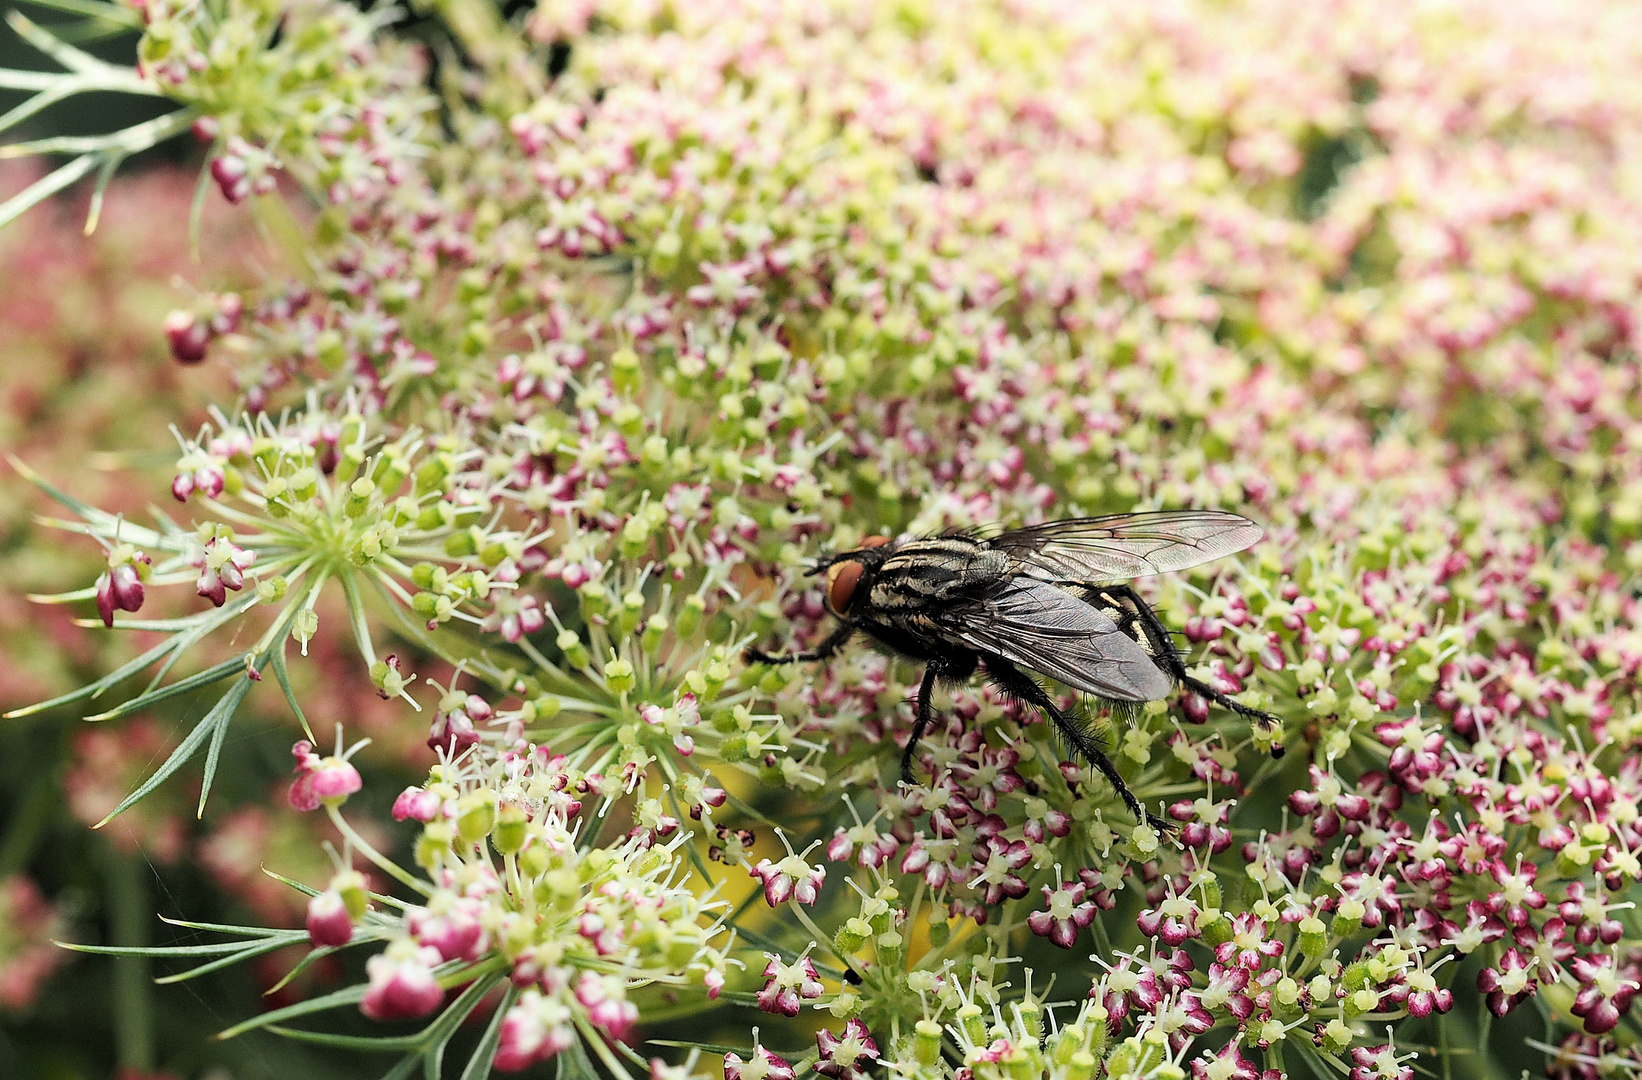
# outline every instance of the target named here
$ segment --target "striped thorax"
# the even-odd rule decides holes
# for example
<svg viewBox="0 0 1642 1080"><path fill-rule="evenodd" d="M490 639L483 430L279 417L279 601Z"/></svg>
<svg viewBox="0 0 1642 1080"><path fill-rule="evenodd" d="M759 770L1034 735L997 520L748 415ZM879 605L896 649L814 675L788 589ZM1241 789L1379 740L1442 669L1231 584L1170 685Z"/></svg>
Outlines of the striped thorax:
<svg viewBox="0 0 1642 1080"><path fill-rule="evenodd" d="M1007 555L967 536L947 536L914 541L897 549L884 560L871 579L869 599L873 608L892 615L973 599L1002 580L1010 572L1010 561Z"/></svg>

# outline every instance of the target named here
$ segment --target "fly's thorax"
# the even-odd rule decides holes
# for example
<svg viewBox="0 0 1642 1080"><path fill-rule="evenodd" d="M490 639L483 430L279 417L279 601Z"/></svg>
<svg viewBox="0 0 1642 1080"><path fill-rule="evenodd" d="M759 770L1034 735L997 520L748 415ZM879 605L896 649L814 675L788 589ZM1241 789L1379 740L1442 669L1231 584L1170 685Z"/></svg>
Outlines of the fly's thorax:
<svg viewBox="0 0 1642 1080"><path fill-rule="evenodd" d="M1005 578L1010 571L1009 557L970 537L952 536L915 541L898 548L878 566L870 581L868 594L872 608L887 613L902 612L970 600Z"/></svg>

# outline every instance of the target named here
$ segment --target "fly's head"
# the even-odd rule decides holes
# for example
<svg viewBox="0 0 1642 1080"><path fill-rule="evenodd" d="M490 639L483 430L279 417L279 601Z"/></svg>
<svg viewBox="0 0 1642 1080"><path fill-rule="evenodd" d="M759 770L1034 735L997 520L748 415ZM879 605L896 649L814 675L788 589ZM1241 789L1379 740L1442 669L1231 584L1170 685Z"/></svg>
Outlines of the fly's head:
<svg viewBox="0 0 1642 1080"><path fill-rule="evenodd" d="M851 607L858 595L864 594L870 585L870 578L890 552L891 539L884 536L870 536L862 540L859 548L820 557L807 576L824 575L825 586L824 599L829 612L840 619L847 618ZM868 587L861 586L864 578L869 580Z"/></svg>

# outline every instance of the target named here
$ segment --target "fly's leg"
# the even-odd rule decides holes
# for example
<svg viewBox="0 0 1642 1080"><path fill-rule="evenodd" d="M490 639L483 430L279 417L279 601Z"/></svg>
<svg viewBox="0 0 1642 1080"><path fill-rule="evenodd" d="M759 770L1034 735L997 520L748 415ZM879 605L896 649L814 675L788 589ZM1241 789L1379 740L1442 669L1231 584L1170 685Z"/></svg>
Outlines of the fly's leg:
<svg viewBox="0 0 1642 1080"><path fill-rule="evenodd" d="M919 690L915 723L902 756L900 774L902 782L910 786L915 784L912 768L917 746L933 718L932 693L935 682L940 674L940 665L933 660L926 664Z"/></svg>
<svg viewBox="0 0 1642 1080"><path fill-rule="evenodd" d="M993 681L1001 690L1039 709L1052 720L1063 737L1075 752L1103 774L1135 817L1163 833L1173 832L1176 827L1173 823L1147 812L1123 779L1115 765L1094 740L1057 706L1037 682L1006 659L988 654L984 659L987 670Z"/></svg>
<svg viewBox="0 0 1642 1080"><path fill-rule="evenodd" d="M812 650L779 654L770 654L753 647L747 648L742 655L746 663L779 664L816 661L831 658L853 635L855 627L845 622L825 638Z"/></svg>
<svg viewBox="0 0 1642 1080"><path fill-rule="evenodd" d="M1167 647L1159 650L1154 659L1175 681L1203 697L1250 720L1262 728L1269 729L1277 724L1277 718L1271 714L1246 706L1215 690L1210 685L1189 675L1173 643L1170 633L1147 604L1127 585L1102 586L1102 591L1131 601L1135 607L1135 614L1146 630L1149 638L1155 642L1165 643Z"/></svg>

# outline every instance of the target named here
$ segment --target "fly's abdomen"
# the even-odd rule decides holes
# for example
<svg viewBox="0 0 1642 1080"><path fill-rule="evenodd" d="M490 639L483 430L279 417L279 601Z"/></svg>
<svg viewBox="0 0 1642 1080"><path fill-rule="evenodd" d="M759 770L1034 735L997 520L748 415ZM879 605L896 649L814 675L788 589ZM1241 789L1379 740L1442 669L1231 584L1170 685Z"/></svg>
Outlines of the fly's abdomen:
<svg viewBox="0 0 1642 1080"><path fill-rule="evenodd" d="M907 543L882 562L875 575L868 598L872 607L889 616L928 609L937 609L972 599L992 587L1009 572L1009 557L967 537L941 537Z"/></svg>

